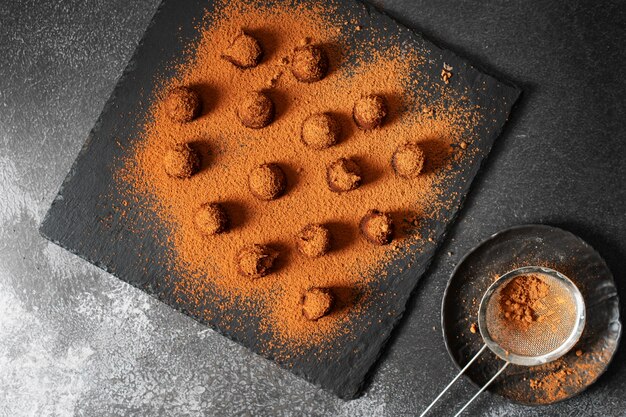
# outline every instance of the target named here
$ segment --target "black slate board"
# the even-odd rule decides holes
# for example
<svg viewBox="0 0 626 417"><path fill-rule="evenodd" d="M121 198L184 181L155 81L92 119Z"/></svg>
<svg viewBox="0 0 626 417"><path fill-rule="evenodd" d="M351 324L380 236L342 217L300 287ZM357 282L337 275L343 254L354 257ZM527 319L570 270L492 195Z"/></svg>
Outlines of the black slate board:
<svg viewBox="0 0 626 417"><path fill-rule="evenodd" d="M114 194L113 172L139 130L138 118L146 116L158 78L173 76L173 64L180 61L184 47L198 36L197 22L206 10L211 11L216 6L210 1L197 0L182 2L166 0L160 6L135 53L64 182L40 229L43 236L182 312L202 321L189 306L174 298L164 279L169 272L164 251L152 236L168 234L140 213L135 213L132 233L126 218L118 215L123 196ZM424 272L469 189L471 182L500 132L520 91L481 72L450 52L442 50L383 14L359 2L346 1L338 4L339 14L351 15L365 28L359 36L367 37L367 28L390 34L388 44L379 39L380 48L391 47L391 34L406 47L414 47L425 52L434 75L440 71L444 62L454 67L454 79L449 88L469 90L471 103L480 105L483 121L474 131L476 153L456 169L463 174L447 185L446 194L451 202L451 209L442 213L436 221L425 222L421 227L434 237L434 242L426 244L410 269L407 260L400 260L389 266L389 274L376 288L379 297L361 318L363 331L352 338L336 345L337 351L321 360L313 354L291 358L280 365L343 398L353 398L360 392L365 376L377 359L393 328L402 315L411 292ZM227 330L217 322L205 322L210 326L260 354L260 343L254 330L256 322L242 320L239 328ZM137 233L137 222L145 232ZM272 360L272 352L263 354Z"/></svg>

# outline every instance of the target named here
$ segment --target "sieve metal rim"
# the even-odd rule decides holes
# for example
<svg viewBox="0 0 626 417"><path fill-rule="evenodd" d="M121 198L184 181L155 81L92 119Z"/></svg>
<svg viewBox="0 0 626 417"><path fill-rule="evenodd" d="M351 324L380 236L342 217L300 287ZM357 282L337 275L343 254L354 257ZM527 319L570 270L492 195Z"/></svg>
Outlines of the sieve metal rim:
<svg viewBox="0 0 626 417"><path fill-rule="evenodd" d="M509 271L491 284L483 296L479 308L478 317L479 331L485 343L490 350L500 358L513 364L527 366L535 366L550 362L559 358L569 351L576 343L580 338L584 329L586 320L586 310L584 300L577 286L565 275L555 270L546 267L538 266L527 266ZM486 323L486 313L488 301L494 292L502 285L514 278L521 275L534 274L545 274L560 281L569 288L574 298L576 306L578 319L570 334L563 344L556 349L546 354L539 356L524 356L508 352L500 347L498 343L494 341L489 332Z"/></svg>

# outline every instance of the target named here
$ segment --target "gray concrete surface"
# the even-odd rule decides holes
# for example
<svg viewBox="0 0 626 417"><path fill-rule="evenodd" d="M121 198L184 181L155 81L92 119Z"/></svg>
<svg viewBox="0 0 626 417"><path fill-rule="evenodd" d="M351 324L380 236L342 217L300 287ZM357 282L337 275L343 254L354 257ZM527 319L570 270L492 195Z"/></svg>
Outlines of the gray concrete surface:
<svg viewBox="0 0 626 417"><path fill-rule="evenodd" d="M394 336L363 397L347 403L317 389L39 237L36 229L156 8L159 0L67 0L4 0L0 5L0 416L145 416L149 415L350 416L408 416L417 414L455 372L444 347L439 323L441 295L450 272L462 254L493 232L516 224L540 222L561 226L580 235L599 250L613 271L622 297L626 302L626 152L624 82L626 6L623 2L434 1L380 0L375 4L444 46L448 46L491 71L505 75L522 85L526 93L503 137L499 139L459 219L413 299L407 316ZM594 386L578 397L555 406L535 408L513 405L491 395L482 396L468 414L492 416L626 416L626 353L623 343L611 368ZM465 381L456 386L439 413L448 410L475 390ZM424 349L423 339L437 340L435 349Z"/></svg>

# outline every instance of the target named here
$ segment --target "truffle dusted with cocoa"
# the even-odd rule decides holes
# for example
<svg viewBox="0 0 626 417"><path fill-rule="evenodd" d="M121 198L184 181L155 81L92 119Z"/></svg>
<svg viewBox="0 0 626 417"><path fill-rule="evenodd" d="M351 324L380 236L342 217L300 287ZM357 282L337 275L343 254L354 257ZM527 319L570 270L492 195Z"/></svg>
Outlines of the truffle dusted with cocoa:
<svg viewBox="0 0 626 417"><path fill-rule="evenodd" d="M355 104L353 110L353 119L358 127L363 130L370 130L381 126L388 114L388 108L386 100L383 96L377 95L365 95L358 99Z"/></svg>
<svg viewBox="0 0 626 417"><path fill-rule="evenodd" d="M170 119L176 122L181 123L189 122L201 115L202 107L202 102L198 93L194 90L188 87L177 87L170 91L165 100L165 107Z"/></svg>
<svg viewBox="0 0 626 417"><path fill-rule="evenodd" d="M234 38L230 45L222 52L222 58L230 62L237 67L244 69L257 66L260 62L263 55L263 51L258 41L250 35L242 32Z"/></svg>
<svg viewBox="0 0 626 417"><path fill-rule="evenodd" d="M261 278L271 273L279 253L266 245L254 244L243 248L237 253L236 261L238 272L242 275L254 279Z"/></svg>
<svg viewBox="0 0 626 417"><path fill-rule="evenodd" d="M333 307L334 299L333 295L329 289L325 288L312 288L305 292L302 298L302 313L307 320L316 321L329 313Z"/></svg>
<svg viewBox="0 0 626 417"><path fill-rule="evenodd" d="M388 214L375 210L369 210L360 222L360 229L363 236L370 242L379 245L384 245L388 244L392 241L394 232L394 225L392 219Z"/></svg>
<svg viewBox="0 0 626 417"><path fill-rule="evenodd" d="M179 144L166 151L163 162L164 168L167 174L171 177L182 179L190 178L193 175L200 169L200 158L197 152L187 144Z"/></svg>
<svg viewBox="0 0 626 417"><path fill-rule="evenodd" d="M194 218L194 222L201 234L206 236L210 236L221 233L227 230L229 221L227 214L222 205L215 203L204 203L197 211Z"/></svg>
<svg viewBox="0 0 626 417"><path fill-rule="evenodd" d="M329 64L328 57L325 51L321 46L315 45L306 45L295 48L292 60L292 65L291 70L296 79L302 82L309 83L321 80L327 75Z"/></svg>
<svg viewBox="0 0 626 417"><path fill-rule="evenodd" d="M287 183L286 176L283 170L276 164L271 163L259 165L251 171L248 178L249 188L252 194L258 199L267 201L276 199L282 195L286 189Z"/></svg>
<svg viewBox="0 0 626 417"><path fill-rule="evenodd" d="M393 154L391 163L394 170L398 176L408 179L417 177L422 172L425 161L425 154L418 144L414 143L406 143L399 146Z"/></svg>
<svg viewBox="0 0 626 417"><path fill-rule="evenodd" d="M331 191L336 192L345 192L353 190L359 187L362 182L361 170L357 163L351 159L345 158L341 158L331 163L327 168L327 182Z"/></svg>
<svg viewBox="0 0 626 417"><path fill-rule="evenodd" d="M308 116L303 122L301 130L301 138L303 142L312 149L321 150L332 146L338 142L341 131L341 127L338 121L331 114L325 113L318 113Z"/></svg>
<svg viewBox="0 0 626 417"><path fill-rule="evenodd" d="M304 227L297 237L297 246L299 251L308 257L315 258L325 255L330 250L331 244L331 235L329 230L325 226L318 224L309 224Z"/></svg>
<svg viewBox="0 0 626 417"><path fill-rule="evenodd" d="M253 129L259 129L267 126L274 120L275 112L274 104L268 95L262 92L249 92L240 99L236 112L239 119L243 126Z"/></svg>

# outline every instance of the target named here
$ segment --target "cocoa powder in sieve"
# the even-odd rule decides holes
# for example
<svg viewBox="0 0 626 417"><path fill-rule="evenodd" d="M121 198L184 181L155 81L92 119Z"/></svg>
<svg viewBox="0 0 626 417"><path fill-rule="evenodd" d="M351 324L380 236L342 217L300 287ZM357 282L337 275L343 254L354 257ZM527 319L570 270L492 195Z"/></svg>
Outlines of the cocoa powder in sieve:
<svg viewBox="0 0 626 417"><path fill-rule="evenodd" d="M539 276L533 275L522 275L514 278L503 287L500 297L499 302L504 315L505 321L511 325L526 328L532 323L538 319L535 308L535 304L548 295L549 287Z"/></svg>

